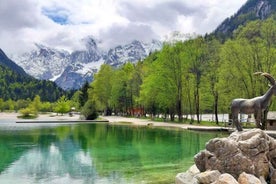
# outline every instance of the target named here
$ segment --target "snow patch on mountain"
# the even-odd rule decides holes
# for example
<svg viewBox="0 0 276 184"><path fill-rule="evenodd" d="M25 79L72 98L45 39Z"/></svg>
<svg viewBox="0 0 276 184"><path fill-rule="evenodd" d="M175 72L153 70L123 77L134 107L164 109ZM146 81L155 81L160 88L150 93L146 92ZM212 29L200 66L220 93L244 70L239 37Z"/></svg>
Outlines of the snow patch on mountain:
<svg viewBox="0 0 276 184"><path fill-rule="evenodd" d="M103 50L97 46L100 44L97 40L92 37L87 37L82 40L84 46L82 50L76 50L70 53L64 50L60 50L48 47L41 44L35 44L36 48L29 52L19 56L13 56L13 60L29 74L39 79L43 79L55 81L58 85L64 89L79 89L86 81L90 82L93 80L93 76L100 68L101 64L108 64L115 67L119 67L127 62L132 62L134 63L147 57L152 52L160 50L162 47L162 42L153 39L150 43L145 43L135 40L128 44L116 46L107 50Z"/></svg>
<svg viewBox="0 0 276 184"><path fill-rule="evenodd" d="M94 71L98 71L100 68L102 64L104 64L105 61L101 58L101 59L95 62L93 62L87 63L82 65L82 66L83 67L78 70L75 72L83 75L86 75Z"/></svg>

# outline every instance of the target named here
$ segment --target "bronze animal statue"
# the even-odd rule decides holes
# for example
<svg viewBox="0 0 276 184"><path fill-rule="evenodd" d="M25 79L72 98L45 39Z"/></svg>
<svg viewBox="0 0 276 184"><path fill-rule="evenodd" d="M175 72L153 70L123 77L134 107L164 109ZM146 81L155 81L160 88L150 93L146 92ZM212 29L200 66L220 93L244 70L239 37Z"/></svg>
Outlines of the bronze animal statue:
<svg viewBox="0 0 276 184"><path fill-rule="evenodd" d="M264 95L260 96L250 99L244 99L238 98L240 99L234 99L231 104L231 110L233 122L239 132L243 130L241 125L239 121L238 122L238 117L239 113L248 114L254 114L255 119L257 128L260 128L261 126L262 115L267 108L273 95L276 95L276 84L275 80L269 73L257 72L253 74L265 76L269 81L271 85L267 92Z"/></svg>

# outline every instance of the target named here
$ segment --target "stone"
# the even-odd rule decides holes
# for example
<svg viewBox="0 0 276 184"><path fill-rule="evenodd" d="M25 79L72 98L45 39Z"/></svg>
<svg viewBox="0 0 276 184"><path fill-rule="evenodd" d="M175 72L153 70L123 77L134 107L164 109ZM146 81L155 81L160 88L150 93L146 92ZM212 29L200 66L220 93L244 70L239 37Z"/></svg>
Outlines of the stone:
<svg viewBox="0 0 276 184"><path fill-rule="evenodd" d="M262 184L262 183L258 178L251 174L248 174L244 172L242 173L241 173L238 179L238 183L241 184Z"/></svg>
<svg viewBox="0 0 276 184"><path fill-rule="evenodd" d="M273 170L271 176L270 183L272 184L276 184L276 170Z"/></svg>
<svg viewBox="0 0 276 184"><path fill-rule="evenodd" d="M247 131L237 132L239 131L234 132L227 138L219 138L211 139L206 145L206 149L196 154L194 158L197 168L202 172L209 170L217 170L222 173L226 173L231 174L234 178L238 179L240 174L243 172L254 175L258 178L262 177L266 180L269 179L270 171L271 171L270 166L273 168L276 168L276 143L274 139L269 136L263 131L259 129L253 129Z"/></svg>
<svg viewBox="0 0 276 184"><path fill-rule="evenodd" d="M209 184L217 180L221 174L218 170L216 170L208 171L210 170L203 172L196 175L195 177L199 182L201 184Z"/></svg>
<svg viewBox="0 0 276 184"><path fill-rule="evenodd" d="M197 179L193 177L197 174L201 172L198 169L194 163L194 165L190 167L187 171L182 173L178 173L175 179L175 184L197 184L199 183Z"/></svg>
<svg viewBox="0 0 276 184"><path fill-rule="evenodd" d="M225 174L220 175L218 179L219 180L217 180L211 184L239 184L235 178L231 175L227 173L223 173Z"/></svg>

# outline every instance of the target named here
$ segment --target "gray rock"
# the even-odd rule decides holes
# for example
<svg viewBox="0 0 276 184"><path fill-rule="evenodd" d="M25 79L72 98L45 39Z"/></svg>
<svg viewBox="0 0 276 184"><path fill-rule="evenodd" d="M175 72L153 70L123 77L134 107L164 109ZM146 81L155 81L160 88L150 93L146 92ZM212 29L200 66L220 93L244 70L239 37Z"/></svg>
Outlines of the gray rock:
<svg viewBox="0 0 276 184"><path fill-rule="evenodd" d="M274 169L276 165L276 144L275 140L259 129L252 129L252 130L240 132L235 132L231 134L228 138L216 138L209 141L206 145L206 149L202 151L195 155L195 163L198 169L202 172L209 170L217 170L223 173L228 173L238 179L239 175L243 172L254 175L258 178L262 177L266 180L270 174L270 164Z"/></svg>

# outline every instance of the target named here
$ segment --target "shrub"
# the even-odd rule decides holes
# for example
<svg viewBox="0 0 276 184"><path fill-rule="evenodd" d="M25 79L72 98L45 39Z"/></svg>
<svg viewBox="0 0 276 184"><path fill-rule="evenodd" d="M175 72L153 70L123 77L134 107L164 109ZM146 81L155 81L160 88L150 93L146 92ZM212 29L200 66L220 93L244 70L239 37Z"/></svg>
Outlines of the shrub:
<svg viewBox="0 0 276 184"><path fill-rule="evenodd" d="M26 108L24 108L20 110L20 114L22 114L18 117L20 118L27 119L32 119L37 117L38 115L37 111L35 109L28 107Z"/></svg>
<svg viewBox="0 0 276 184"><path fill-rule="evenodd" d="M90 100L86 102L82 109L81 114L84 115L85 119L88 120L93 120L97 118L98 116L98 114L95 107L95 103L92 101Z"/></svg>

